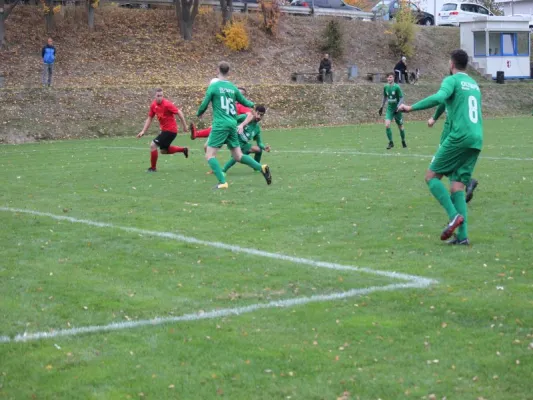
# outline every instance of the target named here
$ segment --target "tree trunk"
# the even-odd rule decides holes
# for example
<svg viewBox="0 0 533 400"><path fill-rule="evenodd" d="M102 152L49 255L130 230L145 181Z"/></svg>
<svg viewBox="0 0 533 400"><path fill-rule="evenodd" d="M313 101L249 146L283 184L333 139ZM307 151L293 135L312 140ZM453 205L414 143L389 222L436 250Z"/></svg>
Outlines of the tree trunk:
<svg viewBox="0 0 533 400"><path fill-rule="evenodd" d="M180 36L185 40L192 40L192 34L194 21L196 16L198 12L199 0L174 0L176 16L180 30Z"/></svg>
<svg viewBox="0 0 533 400"><path fill-rule="evenodd" d="M54 5L52 0L45 0L45 3L49 10L45 17L46 32L49 33L54 29L54 18L53 9Z"/></svg>
<svg viewBox="0 0 533 400"><path fill-rule="evenodd" d="M92 4L92 2L91 0L87 0L88 8L88 25L90 30L93 31L94 29L94 24L95 10Z"/></svg>
<svg viewBox="0 0 533 400"><path fill-rule="evenodd" d="M20 0L15 1L14 3L7 7L5 5L5 0L0 0L0 48L2 48L6 45L5 34L5 22L7 19L9 15L15 7L16 7Z"/></svg>
<svg viewBox="0 0 533 400"><path fill-rule="evenodd" d="M222 24L225 27L227 23L232 21L233 7L233 0L220 0L220 3L222 11L222 19L223 17Z"/></svg>

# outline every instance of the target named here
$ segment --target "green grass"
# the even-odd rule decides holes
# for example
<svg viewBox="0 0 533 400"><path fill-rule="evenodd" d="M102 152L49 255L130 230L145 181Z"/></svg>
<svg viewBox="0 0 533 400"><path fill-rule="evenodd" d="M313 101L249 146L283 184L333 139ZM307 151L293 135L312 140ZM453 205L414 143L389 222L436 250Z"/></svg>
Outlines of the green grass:
<svg viewBox="0 0 533 400"><path fill-rule="evenodd" d="M117 227L164 232L316 260L423 276L439 282L426 289L406 289L293 307L264 309L242 315L24 342L0 343L0 399L142 399L337 399L427 399L434 393L437 399L530 399L533 376L533 278L533 207L531 118L485 120L485 146L474 176L481 182L469 207L471 248L449 248L438 240L446 215L429 193L422 177L439 140L439 127L430 130L421 123L406 124L408 149L395 148L387 158L385 131L381 125L274 131L264 133L274 152L263 157L272 167L274 183L268 187L260 175L239 164L228 173L230 190L212 191L215 179L208 174L201 143L180 135L175 144L192 146L192 157L160 156L158 174L147 174L149 138L50 142L0 147L2 175L1 207L24 209L111 224L116 227L97 227L28 214L0 211L2 250L0 259L2 336L173 316L346 291L350 289L394 284L402 281L366 273L325 269L126 231ZM227 150L218 157L225 162Z"/></svg>

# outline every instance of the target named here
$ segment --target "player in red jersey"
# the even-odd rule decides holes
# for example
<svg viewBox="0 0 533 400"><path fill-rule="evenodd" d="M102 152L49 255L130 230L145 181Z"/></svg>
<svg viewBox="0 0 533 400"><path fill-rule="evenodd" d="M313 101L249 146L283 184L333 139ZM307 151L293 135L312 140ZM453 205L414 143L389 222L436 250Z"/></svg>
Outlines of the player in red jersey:
<svg viewBox="0 0 533 400"><path fill-rule="evenodd" d="M157 116L160 124L160 134L152 141L150 146L151 156L151 167L146 171L151 172L157 172L156 166L158 157L158 146L162 154L173 154L179 152L183 153L186 158L188 158L188 147L171 146L171 144L176 137L178 130L175 115L179 118L185 132L187 132L187 126L185 118L181 110L176 107L172 102L164 98L162 89L156 89L155 98L150 107L149 113L143 128L139 134L137 134L137 138L141 138L150 126L154 116Z"/></svg>
<svg viewBox="0 0 533 400"><path fill-rule="evenodd" d="M197 138L206 138L210 135L211 131L211 127L205 128L207 129L197 130L193 122L190 125L191 140L195 140ZM237 115L246 114L252 115L252 110L240 104L237 102L235 102ZM243 87L238 87L238 88L242 95L246 97L247 93L246 89ZM216 79L215 77L211 82ZM205 150L205 145L204 148Z"/></svg>

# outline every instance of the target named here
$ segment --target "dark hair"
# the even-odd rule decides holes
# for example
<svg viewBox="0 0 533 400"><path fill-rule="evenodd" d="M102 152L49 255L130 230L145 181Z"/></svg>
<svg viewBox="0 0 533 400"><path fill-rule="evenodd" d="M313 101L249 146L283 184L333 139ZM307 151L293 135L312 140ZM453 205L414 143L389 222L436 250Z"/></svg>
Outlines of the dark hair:
<svg viewBox="0 0 533 400"><path fill-rule="evenodd" d="M454 64L456 69L463 71L467 69L466 68L468 64L468 59L469 59L468 55L464 50L460 49L453 51L450 56L452 61Z"/></svg>
<svg viewBox="0 0 533 400"><path fill-rule="evenodd" d="M266 107L263 105L256 105L255 108L256 111L260 113L266 113Z"/></svg>
<svg viewBox="0 0 533 400"><path fill-rule="evenodd" d="M387 77L392 76L393 76L394 78L395 74L394 72L391 72L387 74Z"/></svg>
<svg viewBox="0 0 533 400"><path fill-rule="evenodd" d="M155 91L157 93L163 92L163 89L161 88L156 88Z"/></svg>
<svg viewBox="0 0 533 400"><path fill-rule="evenodd" d="M223 61L218 64L218 68L220 72L222 75L226 75L229 73L230 67L229 63Z"/></svg>

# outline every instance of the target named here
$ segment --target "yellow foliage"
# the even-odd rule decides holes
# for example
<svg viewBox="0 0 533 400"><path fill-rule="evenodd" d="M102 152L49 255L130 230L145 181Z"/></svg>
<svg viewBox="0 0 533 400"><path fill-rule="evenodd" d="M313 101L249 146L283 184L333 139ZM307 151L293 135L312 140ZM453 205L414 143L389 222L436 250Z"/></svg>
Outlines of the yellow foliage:
<svg viewBox="0 0 533 400"><path fill-rule="evenodd" d="M54 15L55 14L56 14L60 12L61 10L61 5L58 5L54 7L52 11Z"/></svg>
<svg viewBox="0 0 533 400"><path fill-rule="evenodd" d="M213 12L213 8L210 6L200 6L198 10L198 15L205 15L209 14Z"/></svg>
<svg viewBox="0 0 533 400"><path fill-rule="evenodd" d="M414 49L415 31L416 27L415 22L415 18L408 5L402 4L395 17L395 21L392 25L392 29L393 33L390 45L394 53L408 57L412 57L414 54Z"/></svg>
<svg viewBox="0 0 533 400"><path fill-rule="evenodd" d="M223 29L221 34L217 34L217 39L223 42L226 47L233 51L240 51L245 50L249 48L249 40L244 21L235 21L235 22L227 24Z"/></svg>
<svg viewBox="0 0 533 400"><path fill-rule="evenodd" d="M91 7L94 8L98 8L100 0L93 0L91 3Z"/></svg>

